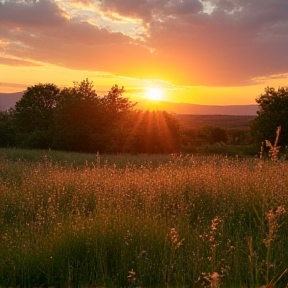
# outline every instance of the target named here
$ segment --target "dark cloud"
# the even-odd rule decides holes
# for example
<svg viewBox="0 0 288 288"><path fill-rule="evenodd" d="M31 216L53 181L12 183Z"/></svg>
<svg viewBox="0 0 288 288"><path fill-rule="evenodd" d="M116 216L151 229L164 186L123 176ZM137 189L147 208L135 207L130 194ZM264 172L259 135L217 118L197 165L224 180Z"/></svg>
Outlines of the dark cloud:
<svg viewBox="0 0 288 288"><path fill-rule="evenodd" d="M181 14L196 13L202 10L203 6L199 0L178 0L174 1L160 0L144 0L140 1L122 0L100 0L100 6L102 10L109 13L116 12L123 16L135 18L142 19L144 23L149 23L155 19L159 19L168 17L172 17L176 15Z"/></svg>
<svg viewBox="0 0 288 288"><path fill-rule="evenodd" d="M141 1L121 0L101 0L99 1L101 10L107 13L117 12L121 15L128 17L143 19L145 21L150 21L154 12L154 10L161 6L163 7L167 1L163 0L157 0L153 1L145 0Z"/></svg>
<svg viewBox="0 0 288 288"><path fill-rule="evenodd" d="M288 29L284 30L288 24L288 16L282 11L288 11L288 3L280 0L272 1L244 1L215 1L216 8L211 15L203 14L178 15L178 17L169 19L164 22L151 24L150 37L151 45L160 53L166 53L167 61L177 69L185 84L190 83L201 85L245 85L253 83L249 79L258 76L287 72L288 54L284 51L288 43Z"/></svg>
<svg viewBox="0 0 288 288"><path fill-rule="evenodd" d="M0 25L13 28L17 28L21 29L27 27L35 27L52 26L56 25L57 26L62 24L64 20L63 16L65 15L65 12L59 9L55 2L48 0L40 0L39 2L31 3L21 2L7 1L0 5Z"/></svg>

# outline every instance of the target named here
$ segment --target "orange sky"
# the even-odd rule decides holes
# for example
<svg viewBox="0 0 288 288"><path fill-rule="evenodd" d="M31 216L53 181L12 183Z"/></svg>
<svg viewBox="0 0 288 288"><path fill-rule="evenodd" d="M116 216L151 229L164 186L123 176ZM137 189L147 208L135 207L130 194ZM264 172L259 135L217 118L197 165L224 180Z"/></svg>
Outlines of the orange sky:
<svg viewBox="0 0 288 288"><path fill-rule="evenodd" d="M99 94L107 92L114 84L125 87L126 94L134 100L143 98L148 87L161 87L163 91L163 99L170 101L212 105L255 104L255 99L263 92L266 86L287 86L288 66L288 55L286 51L288 42L288 1L276 0L133 0L24 0L14 1L0 0L0 92L16 92L38 83L54 83L60 86L72 86L74 81L80 82L87 78L93 82Z"/></svg>

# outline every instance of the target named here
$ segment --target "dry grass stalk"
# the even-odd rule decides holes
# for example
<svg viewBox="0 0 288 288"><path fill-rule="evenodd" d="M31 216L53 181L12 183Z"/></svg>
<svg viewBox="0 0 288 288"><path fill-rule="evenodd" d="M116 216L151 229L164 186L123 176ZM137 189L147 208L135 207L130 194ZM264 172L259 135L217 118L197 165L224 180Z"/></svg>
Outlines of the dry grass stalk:
<svg viewBox="0 0 288 288"><path fill-rule="evenodd" d="M276 132L276 138L273 146L269 140L265 140L265 142L266 146L270 148L270 149L268 154L272 161L274 162L278 160L278 156L281 146L277 146L278 143L281 130L281 126L278 126Z"/></svg>

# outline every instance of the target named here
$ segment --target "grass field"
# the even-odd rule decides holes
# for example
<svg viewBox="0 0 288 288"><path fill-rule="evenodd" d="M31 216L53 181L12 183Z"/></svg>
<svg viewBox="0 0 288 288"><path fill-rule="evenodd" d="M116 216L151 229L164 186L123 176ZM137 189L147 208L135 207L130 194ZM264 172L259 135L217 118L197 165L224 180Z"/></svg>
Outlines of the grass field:
<svg viewBox="0 0 288 288"><path fill-rule="evenodd" d="M288 219L286 211L288 207L287 189L288 185L288 163L284 161L273 162L269 160L228 158L221 156L182 156L170 155L136 156L120 155L116 156L92 155L51 151L33 151L13 149L0 149L0 246L0 287L195 287L270 287L286 287L288 280L288 248Z"/></svg>

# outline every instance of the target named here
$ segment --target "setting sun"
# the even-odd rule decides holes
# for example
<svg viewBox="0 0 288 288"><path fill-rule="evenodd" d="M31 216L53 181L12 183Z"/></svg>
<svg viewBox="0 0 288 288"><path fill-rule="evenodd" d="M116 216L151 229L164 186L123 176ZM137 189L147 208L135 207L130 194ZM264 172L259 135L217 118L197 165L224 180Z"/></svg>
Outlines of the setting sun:
<svg viewBox="0 0 288 288"><path fill-rule="evenodd" d="M150 87L152 88L147 88L147 90L145 94L145 98L146 98L153 101L161 101L163 97L163 90L161 88L157 87Z"/></svg>

